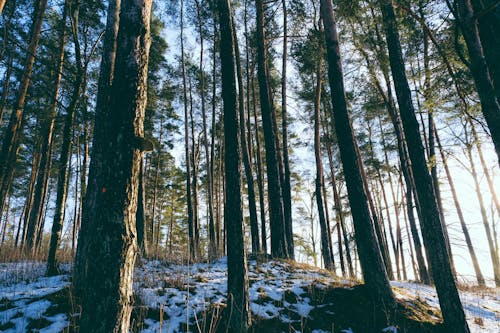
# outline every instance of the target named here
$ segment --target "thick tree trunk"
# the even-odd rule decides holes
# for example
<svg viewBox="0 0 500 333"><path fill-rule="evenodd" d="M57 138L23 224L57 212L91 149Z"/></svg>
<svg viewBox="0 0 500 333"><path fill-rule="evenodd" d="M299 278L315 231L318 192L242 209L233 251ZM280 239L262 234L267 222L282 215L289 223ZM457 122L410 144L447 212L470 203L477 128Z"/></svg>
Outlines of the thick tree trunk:
<svg viewBox="0 0 500 333"><path fill-rule="evenodd" d="M371 78L384 101L396 134L398 151L401 167L407 189L406 194L406 211L412 233L412 238L415 248L418 266L420 281L425 284L430 284L430 278L423 255L423 251L413 210L413 201L412 196L414 185L413 174L411 168L411 164L408 155L406 140L401 125L401 121L396 109L396 105L391 92L390 81L387 68L382 68L384 77L387 87L387 96L373 70L370 60L367 53L360 49L367 63ZM420 211L419 206L416 210Z"/></svg>
<svg viewBox="0 0 500 333"><path fill-rule="evenodd" d="M345 225L345 219L343 211L335 173L335 168L333 160L332 144L333 138L329 130L329 125L325 120L324 125L324 130L328 139L325 145L327 150L327 154L329 163L331 178L334 201L334 209L336 213L337 232L339 253L342 272L344 277L346 274L345 270L346 270L343 258L342 243L344 244L345 250L345 258L347 262L347 266L349 271L349 277L354 277L351 255L349 247L349 240Z"/></svg>
<svg viewBox="0 0 500 333"><path fill-rule="evenodd" d="M339 44L332 4L329 0L321 0L321 16L323 20L328 62L330 88L332 97L333 113L335 120L335 127L348 191L348 195L354 222L356 242L363 272L364 279L373 299L389 309L393 308L395 304L394 296L388 280L381 255L380 248L375 235L373 223L370 214L366 195L361 177L360 166L357 159L354 139L347 109Z"/></svg>
<svg viewBox="0 0 500 333"><path fill-rule="evenodd" d="M88 267L87 282L88 287L82 294L82 314L80 330L84 332L128 332L133 301L132 292L133 269L137 252L136 225L136 217L139 176L144 130L143 125L147 96L147 74L150 39L150 31L149 27L152 1L148 0L141 1L125 0L121 4L120 19L120 27L117 40L116 65L107 116L109 121L105 124L107 140L101 142L103 155L100 167L103 181L101 189L93 188L96 192L95 220L91 224L94 228L92 238L86 239L88 252L83 255L91 257L93 261Z"/></svg>
<svg viewBox="0 0 500 333"><path fill-rule="evenodd" d="M23 123L23 111L30 82L33 67L40 37L43 19L47 5L47 0L38 0L35 5L32 24L30 30L30 40L26 54L26 58L23 65L23 69L9 122L8 126L4 133L3 143L0 153L0 214L5 203L6 196L9 190L12 179L14 176L16 162L18 154Z"/></svg>
<svg viewBox="0 0 500 333"><path fill-rule="evenodd" d="M238 126L242 126L243 122L238 124L237 97L236 93L235 68L234 38L230 4L228 0L218 0L221 36L220 45L220 51L222 79L222 95L224 107L225 174L226 184L226 194L224 210L224 218L227 231L228 279L228 309L226 309L227 329L231 332L240 333L247 332L247 328L250 322L249 299L248 291L249 285L243 233L243 218L240 182L240 156L238 138Z"/></svg>
<svg viewBox="0 0 500 333"><path fill-rule="evenodd" d="M264 4L262 0L256 0L256 26L258 74L260 101L264 134L266 157L267 173L268 197L270 213L271 237L271 255L280 258L288 258L289 256L286 239L284 220L282 193L280 181L280 172L279 157L276 144L277 136L274 126L276 124L274 115L275 111L268 80L267 49L266 35L264 29Z"/></svg>
<svg viewBox="0 0 500 333"><path fill-rule="evenodd" d="M370 210L373 221L373 225L380 249L385 268L389 279L392 280L394 279L391 262L386 240L383 233L383 221L380 219L375 206L370 187L368 181L363 162L361 158L361 153L358 145L355 138L353 136L355 150L360 172L361 179L363 184L366 195L368 206Z"/></svg>
<svg viewBox="0 0 500 333"><path fill-rule="evenodd" d="M492 79L498 101L500 102L500 64L498 60L500 57L500 8L496 0L472 0L472 4L474 9L474 15L477 19L481 43L490 74Z"/></svg>
<svg viewBox="0 0 500 333"><path fill-rule="evenodd" d="M422 229L424 241L429 254L429 258L446 328L458 332L469 332L469 331L451 267L450 258L447 248L439 212L432 185L432 179L428 171L418 125L412 100L404 65L392 0L380 0L381 7L389 52L389 58L401 114L402 123L408 146L408 150L414 175L418 201L421 206L422 224Z"/></svg>
<svg viewBox="0 0 500 333"><path fill-rule="evenodd" d="M73 274L73 283L77 295L87 289L88 274L88 270L92 263L93 258L88 255L88 250L89 242L95 232L96 227L94 224L96 213L97 197L104 187L104 178L102 174L103 169L102 164L106 156L104 150L108 140L109 109L110 101L110 92L114 76L114 71L116 54L120 7L121 0L110 0L108 4L106 28L103 44L103 54L101 60L96 106L94 132L92 150L89 171L88 184L84 200L81 225L78 237L78 243Z"/></svg>
<svg viewBox="0 0 500 333"><path fill-rule="evenodd" d="M480 39L477 18L474 14L471 2L470 0L458 0L458 17L467 47L470 59L470 70L475 83L476 87L481 103L482 111L491 134L492 139L494 144L499 164L500 166L500 102L495 92L492 79L485 56L483 46ZM494 62L498 62L497 58Z"/></svg>
<svg viewBox="0 0 500 333"><path fill-rule="evenodd" d="M428 147L427 145L428 159L427 163L430 167L433 188L440 214L443 232L448 252L450 256L450 262L453 274L456 276L456 271L448 233L448 229L446 224L440 190L437 167L437 159L435 150L434 127L435 129L434 118L434 111L432 107L432 97L431 74L429 50L429 44L428 35L424 33L424 80L423 95L427 106L428 122ZM425 128L424 124L421 125ZM422 14L422 19L424 19Z"/></svg>

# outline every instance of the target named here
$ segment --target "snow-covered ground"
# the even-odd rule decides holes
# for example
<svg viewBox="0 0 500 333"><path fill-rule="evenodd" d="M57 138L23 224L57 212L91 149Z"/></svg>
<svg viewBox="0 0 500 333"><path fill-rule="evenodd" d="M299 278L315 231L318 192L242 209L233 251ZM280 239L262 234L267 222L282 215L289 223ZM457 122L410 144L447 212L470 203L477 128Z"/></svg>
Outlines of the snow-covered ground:
<svg viewBox="0 0 500 333"><path fill-rule="evenodd" d="M212 264L178 265L168 264L153 260L144 262L136 269L135 276L134 289L139 301L138 307L147 309L143 314L142 332L165 332L181 332L188 321L190 325L203 325L205 315L217 316L217 310L225 306L226 298L227 264L224 258ZM69 285L69 267L63 267L64 274L53 277L44 277L45 267L43 263L28 262L0 264L0 332L26 332L36 328L45 333L62 332L69 324L71 314L61 312L64 307L58 307L56 293L60 292ZM327 316L329 304L319 302L310 298L311 290L323 290L332 286L349 288L351 282L333 277L327 272L309 267L275 261L259 263L250 260L250 306L253 316L263 320L278 320L284 323L301 323L315 320L314 312L323 306ZM500 293L489 290L461 292L463 303L472 332L500 332ZM397 298L404 299L416 298L426 301L429 305L438 306L435 290L431 287L407 282L392 282ZM314 333L329 332L324 329L311 329ZM397 328L388 326L385 332L395 332ZM347 327L344 332L354 332Z"/></svg>

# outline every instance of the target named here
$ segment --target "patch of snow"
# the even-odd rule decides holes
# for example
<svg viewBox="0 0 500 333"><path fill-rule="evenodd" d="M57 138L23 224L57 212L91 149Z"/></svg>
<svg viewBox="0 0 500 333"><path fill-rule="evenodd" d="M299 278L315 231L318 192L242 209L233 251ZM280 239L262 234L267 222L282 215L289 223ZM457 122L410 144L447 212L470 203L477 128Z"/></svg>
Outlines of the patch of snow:
<svg viewBox="0 0 500 333"><path fill-rule="evenodd" d="M471 333L496 333L500 332L500 293L493 294L484 292L465 292L461 291L460 296L469 326ZM430 305L439 308L439 301L434 287L415 283L394 281L390 284L396 287L395 294L398 299L419 298L424 300ZM411 304L411 301L407 304Z"/></svg>
<svg viewBox="0 0 500 333"><path fill-rule="evenodd" d="M394 326L390 326L385 328L381 331L388 333L398 333L398 331L396 327Z"/></svg>

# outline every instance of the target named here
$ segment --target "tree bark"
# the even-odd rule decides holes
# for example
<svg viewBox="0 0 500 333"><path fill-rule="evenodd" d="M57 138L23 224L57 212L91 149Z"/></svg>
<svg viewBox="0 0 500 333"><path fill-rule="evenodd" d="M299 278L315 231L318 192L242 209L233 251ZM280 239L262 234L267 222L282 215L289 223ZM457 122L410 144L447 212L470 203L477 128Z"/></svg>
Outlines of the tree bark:
<svg viewBox="0 0 500 333"><path fill-rule="evenodd" d="M465 316L455 283L438 208L432 185L432 179L428 171L421 138L405 70L396 22L392 0L380 0L381 7L389 52L390 65L394 79L404 132L408 145L408 150L414 175L418 201L421 207L423 237L428 253L445 325L447 329L459 332L469 332Z"/></svg>
<svg viewBox="0 0 500 333"><path fill-rule="evenodd" d="M500 57L500 8L495 0L472 0L472 4L474 11L474 15L477 19L479 34L485 57L495 90L497 99L500 103L500 65L498 60Z"/></svg>
<svg viewBox="0 0 500 333"><path fill-rule="evenodd" d="M103 44L103 54L101 60L96 105L94 132L87 188L84 200L81 225L78 237L78 243L73 274L73 284L77 295L87 289L88 275L88 270L92 263L92 258L88 255L89 247L89 243L97 227L93 224L96 219L96 208L98 195L104 186L104 178L102 174L103 170L102 164L106 156L104 150L106 144L108 139L108 129L106 125L110 122L109 114L110 96L111 87L113 82L117 43L117 38L119 25L121 0L109 0L108 5L106 27Z"/></svg>
<svg viewBox="0 0 500 333"><path fill-rule="evenodd" d="M287 13L286 0L282 0L283 12L283 37L282 72L281 84L282 90L282 126L283 148L284 181L282 185L285 230L287 243L287 250L291 259L294 259L293 223L292 216L291 193L291 188L290 165L289 159L288 136L287 92L287 76L288 42L288 17Z"/></svg>
<svg viewBox="0 0 500 333"><path fill-rule="evenodd" d="M191 156L189 144L189 123L188 108L187 85L187 78L185 62L184 47L184 1L181 0L180 5L181 48L181 61L183 80L183 94L184 116L184 127L186 175L186 195L187 203L188 225L189 247L189 256L190 260L196 260L196 249L194 233L194 218L192 197L191 184Z"/></svg>
<svg viewBox="0 0 500 333"><path fill-rule="evenodd" d="M144 133L143 123L147 99L147 74L150 39L150 18L152 1L148 0L141 1L125 0L121 3L119 31L117 41L116 63L107 116L109 121L104 125L107 134L100 148L103 153L100 173L103 177L102 187L98 189L94 188L96 192L95 220L91 224L94 228L92 238L86 239L88 251L85 255L90 257L94 261L88 266L87 285L92 287L85 290L82 295L82 313L80 330L86 332L128 332L132 307L132 284L134 264L137 252L136 225L136 215L138 196L139 173Z"/></svg>
<svg viewBox="0 0 500 333"><path fill-rule="evenodd" d="M316 72L316 82L314 102L314 146L316 166L315 189L315 195L318 212L321 236L321 251L325 268L334 272L335 268L331 254L331 250L330 243L328 239L329 236L327 224L325 216L324 204L322 191L323 187L323 172L321 151L320 128L321 121L320 116L322 83L321 72L322 63L320 59Z"/></svg>
<svg viewBox="0 0 500 333"><path fill-rule="evenodd" d="M243 218L240 182L240 156L238 138L239 127L243 122L238 123L237 101L235 75L235 55L233 25L229 0L219 0L218 4L220 23L220 50L222 81L222 95L224 107L224 136L225 156L224 160L226 185L226 194L224 210L224 218L227 231L228 279L228 308L226 312L228 331L240 333L246 332L250 322L249 299L248 291L249 285L243 233Z"/></svg>
<svg viewBox="0 0 500 333"><path fill-rule="evenodd" d="M260 137L260 132L259 130L256 106L257 102L255 88L255 84L252 76L252 92L253 112L255 131L256 150L255 150L257 170L257 182L259 194L259 202L261 225L260 229L261 233L261 244L263 253L267 253L267 242L266 219L265 199L264 186L264 176L262 168Z"/></svg>
<svg viewBox="0 0 500 333"><path fill-rule="evenodd" d="M390 310L395 306L394 296L385 270L370 214L366 195L361 177L360 166L357 159L354 139L347 109L338 37L332 3L328 0L321 0L321 15L324 25L324 30L327 52L328 70L336 132L346 181L353 219L357 246L363 272L364 279L373 300Z"/></svg>
<svg viewBox="0 0 500 333"><path fill-rule="evenodd" d="M256 0L256 27L257 49L258 77L261 109L266 155L267 175L269 210L270 208L271 242L271 256L281 258L288 258L289 256L285 231L282 192L280 181L280 172L279 157L276 144L277 134L273 125L276 124L274 115L275 111L268 80L269 75L267 61L267 45L264 26L264 4L262 0Z"/></svg>
<svg viewBox="0 0 500 333"><path fill-rule="evenodd" d="M499 164L500 166L500 102L497 97L495 91L492 78L488 66L480 39L477 18L474 14L471 2L470 0L458 0L458 18L467 47L470 59L470 70L475 83L481 104L483 114L489 129L495 148ZM498 62L498 58L494 61Z"/></svg>
<svg viewBox="0 0 500 333"><path fill-rule="evenodd" d="M252 166L250 158L250 152L245 123L245 105L244 94L243 77L241 65L241 60L238 41L235 27L233 27L235 53L235 57L238 89L238 104L240 127L240 141L246 180L248 193L248 201L250 217L251 240L252 248L252 253L260 253L259 229L257 216L257 212L255 196L255 192Z"/></svg>
<svg viewBox="0 0 500 333"><path fill-rule="evenodd" d="M73 87L73 93L65 117L63 135L63 141L59 161L57 191L56 205L52 227L47 269L48 276L58 274L56 259L56 252L58 248L64 221L69 178L69 164L71 157L73 123L78 101L80 97L80 91L82 83L84 67L82 63L80 47L78 40L78 15L79 7L73 8L72 19L75 57L77 64L77 72Z"/></svg>

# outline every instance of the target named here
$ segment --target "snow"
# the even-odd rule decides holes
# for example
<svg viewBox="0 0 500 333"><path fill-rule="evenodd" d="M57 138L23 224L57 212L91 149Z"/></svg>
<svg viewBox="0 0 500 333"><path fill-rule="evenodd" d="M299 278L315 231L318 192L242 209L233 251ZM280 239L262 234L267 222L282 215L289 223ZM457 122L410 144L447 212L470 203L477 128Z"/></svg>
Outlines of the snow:
<svg viewBox="0 0 500 333"><path fill-rule="evenodd" d="M486 292L483 290L476 292L461 292L460 296L471 332L497 333L500 332L500 293L498 289L492 289L496 292ZM424 300L430 305L435 307L439 307L439 301L435 289L430 286L414 283L394 281L390 283L395 289L395 293L397 298L405 300L410 298L418 298ZM480 320L483 324L477 324Z"/></svg>
<svg viewBox="0 0 500 333"><path fill-rule="evenodd" d="M142 332L180 332L185 325L200 323L209 310L219 311L225 306L227 287L227 260L224 258L215 262L189 265L179 265L166 263L156 260L145 260L135 269L134 284L134 291L139 300L138 306L145 307L151 310L146 312ZM326 314L334 314L327 308L328 304L316 304L308 296L311 288L324 289L332 285L350 288L352 282L340 280L324 270L277 261L261 263L249 261L250 309L254 318L265 320L276 319L286 324L296 323L308 319L315 308L325 308ZM64 274L52 277L45 277L45 262L0 263L0 331L12 333L28 331L34 319L41 325L39 332L48 333L56 333L66 331L70 321L67 314L52 310L55 305L48 296L60 291L69 285L69 266L64 266ZM472 332L500 333L500 293L492 289L484 290L461 292L461 297L469 324ZM425 300L429 305L438 307L439 303L434 288L428 286L407 282L391 282L397 297L411 305L411 299ZM397 326L388 326L382 332L398 333ZM312 333L323 333L328 331L313 328ZM354 333L352 328L344 327L343 332ZM161 324L158 318L159 312L163 318ZM155 317L149 314L156 313Z"/></svg>

